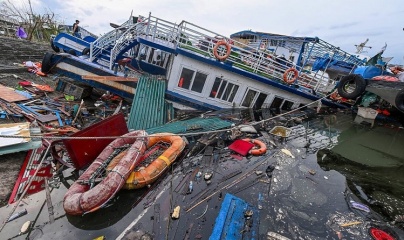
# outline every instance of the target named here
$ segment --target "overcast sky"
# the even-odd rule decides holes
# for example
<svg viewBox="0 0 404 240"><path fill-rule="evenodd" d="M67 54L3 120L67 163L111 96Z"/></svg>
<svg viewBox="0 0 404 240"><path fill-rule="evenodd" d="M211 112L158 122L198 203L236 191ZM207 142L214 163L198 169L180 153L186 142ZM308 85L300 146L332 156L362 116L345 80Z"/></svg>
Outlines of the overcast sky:
<svg viewBox="0 0 404 240"><path fill-rule="evenodd" d="M278 34L297 36L318 37L348 52L355 52L355 44L359 44L369 38L367 45L372 47L365 55L374 56L387 42L387 48L383 57L394 57L391 63L404 64L404 30L404 9L402 0L304 0L197 0L66 0L31 0L35 12L41 12L47 8L56 14L68 24L73 24L75 19L79 19L81 25L91 32L100 35L111 30L110 22L119 24L127 20L133 10L133 15L148 16L150 11L153 16L177 23L185 20L226 36L238 31L247 30L260 31Z"/></svg>

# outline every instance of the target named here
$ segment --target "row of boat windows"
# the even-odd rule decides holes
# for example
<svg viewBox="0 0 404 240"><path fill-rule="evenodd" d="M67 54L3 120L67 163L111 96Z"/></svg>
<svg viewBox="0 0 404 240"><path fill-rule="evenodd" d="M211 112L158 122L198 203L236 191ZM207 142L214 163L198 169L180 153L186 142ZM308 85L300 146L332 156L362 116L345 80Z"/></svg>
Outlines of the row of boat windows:
<svg viewBox="0 0 404 240"><path fill-rule="evenodd" d="M202 93L204 87L208 76L207 74L184 67L183 68L181 74L178 81L178 87L198 93ZM210 90L209 97L219 99L226 102L233 103L235 97L239 89L239 85L238 85L220 77L216 77L212 86ZM268 96L269 95L252 89L247 89L243 100L241 106L246 107L251 107L259 109L263 106ZM276 96L272 102L269 108L278 108L284 110L291 110L294 104L294 102L286 100L283 98Z"/></svg>
<svg viewBox="0 0 404 240"><path fill-rule="evenodd" d="M135 55L138 55L137 59L140 61L144 61L157 66L161 67L166 68L169 62L170 56L170 54L164 51L150 47L146 45L140 44L141 45L136 45L134 48Z"/></svg>
<svg viewBox="0 0 404 240"><path fill-rule="evenodd" d="M198 93L202 93L208 75L202 72L183 67L178 83L178 87ZM216 77L209 94L209 97L221 100L226 102L233 103L235 97L239 89L240 86L221 77ZM146 45L140 44L134 48L135 55L138 55L138 60L142 60L151 64L166 68L170 59L170 54L164 51L150 47ZM247 89L243 100L240 106L247 107L251 107L259 109L263 106L268 96L269 95L252 89ZM276 96L269 107L285 110L291 110L294 102L286 100L280 97Z"/></svg>

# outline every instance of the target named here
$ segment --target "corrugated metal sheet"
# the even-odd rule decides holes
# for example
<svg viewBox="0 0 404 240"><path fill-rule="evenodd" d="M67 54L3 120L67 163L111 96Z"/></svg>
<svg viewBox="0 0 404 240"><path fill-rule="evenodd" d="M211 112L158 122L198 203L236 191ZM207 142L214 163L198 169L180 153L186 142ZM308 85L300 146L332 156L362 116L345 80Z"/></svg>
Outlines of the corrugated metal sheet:
<svg viewBox="0 0 404 240"><path fill-rule="evenodd" d="M154 76L143 76L139 79L138 83L133 101L129 119L128 120L128 128L132 130L146 129L154 127L163 125L166 121L167 117L167 108L164 97L165 97L166 81L158 79Z"/></svg>
<svg viewBox="0 0 404 240"><path fill-rule="evenodd" d="M180 121L167 124L157 127L145 129L148 134L164 132L175 133L177 134L182 133L188 133L206 131L211 131L226 128L231 126L233 122L226 121L219 118L194 118L188 120Z"/></svg>

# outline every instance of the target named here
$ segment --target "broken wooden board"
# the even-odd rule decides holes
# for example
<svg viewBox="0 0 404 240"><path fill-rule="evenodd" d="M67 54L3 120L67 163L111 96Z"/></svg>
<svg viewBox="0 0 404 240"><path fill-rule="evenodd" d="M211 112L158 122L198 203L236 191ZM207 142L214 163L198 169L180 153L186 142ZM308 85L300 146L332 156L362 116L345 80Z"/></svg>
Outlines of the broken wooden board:
<svg viewBox="0 0 404 240"><path fill-rule="evenodd" d="M8 102L14 102L28 100L28 98L14 91L14 89L7 87L3 85L0 85L0 98Z"/></svg>

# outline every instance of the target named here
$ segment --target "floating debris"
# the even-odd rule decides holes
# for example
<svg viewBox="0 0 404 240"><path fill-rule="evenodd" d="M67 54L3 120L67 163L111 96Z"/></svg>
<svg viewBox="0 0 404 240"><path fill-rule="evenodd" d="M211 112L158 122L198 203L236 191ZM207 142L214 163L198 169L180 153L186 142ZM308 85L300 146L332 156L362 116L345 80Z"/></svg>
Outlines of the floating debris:
<svg viewBox="0 0 404 240"><path fill-rule="evenodd" d="M290 240L290 239L279 234L274 232L268 232L267 235L267 239L270 240Z"/></svg>
<svg viewBox="0 0 404 240"><path fill-rule="evenodd" d="M5 222L9 222L14 220L22 216L27 214L27 210L25 208L24 210L16 213L10 216L8 220Z"/></svg>
<svg viewBox="0 0 404 240"><path fill-rule="evenodd" d="M355 222L350 222L342 224L339 225L342 227L347 227L355 225L362 224L362 222L360 221L353 221Z"/></svg>
<svg viewBox="0 0 404 240"><path fill-rule="evenodd" d="M289 137L289 136L292 131L291 129L281 126L276 126L268 133L285 138Z"/></svg>
<svg viewBox="0 0 404 240"><path fill-rule="evenodd" d="M281 149L282 152L287 155L291 157L291 158L295 158L289 150L285 149Z"/></svg>
<svg viewBox="0 0 404 240"><path fill-rule="evenodd" d="M190 181L188 187L187 194L191 194L193 190L193 181Z"/></svg>
<svg viewBox="0 0 404 240"><path fill-rule="evenodd" d="M171 218L174 219L178 219L180 215L180 206L178 206L174 208Z"/></svg>
<svg viewBox="0 0 404 240"><path fill-rule="evenodd" d="M25 234L29 230L31 225L31 221L26 221L22 226L20 230L20 234Z"/></svg>
<svg viewBox="0 0 404 240"><path fill-rule="evenodd" d="M213 174L210 172L206 172L204 175L204 180L208 181L209 180L212 178Z"/></svg>
<svg viewBox="0 0 404 240"><path fill-rule="evenodd" d="M241 132L248 133L257 133L257 131L253 126L247 125L239 125L238 127Z"/></svg>
<svg viewBox="0 0 404 240"><path fill-rule="evenodd" d="M352 200L350 200L350 203L352 207L353 208L366 212L370 212L370 208L367 206L363 204L356 202Z"/></svg>
<svg viewBox="0 0 404 240"><path fill-rule="evenodd" d="M93 239L94 240L105 240L106 239L105 236L100 236Z"/></svg>

